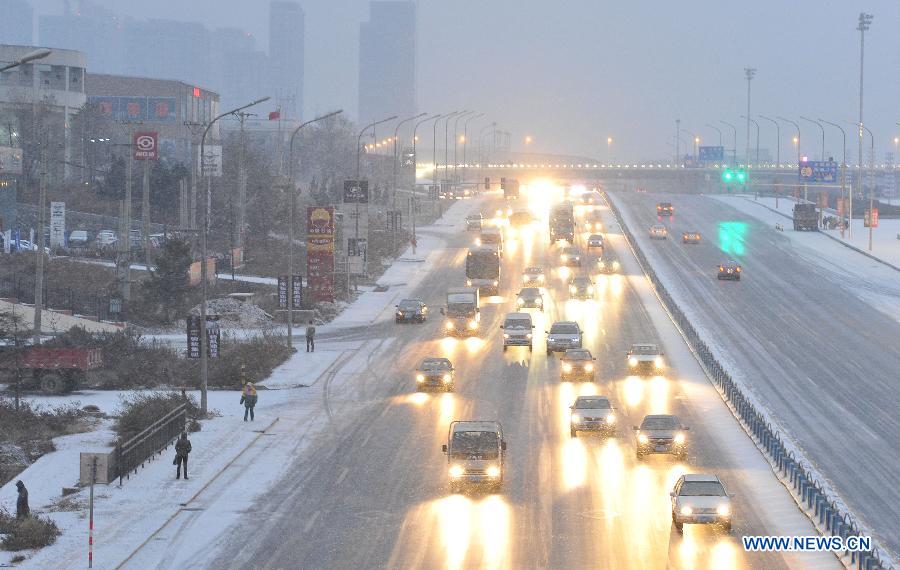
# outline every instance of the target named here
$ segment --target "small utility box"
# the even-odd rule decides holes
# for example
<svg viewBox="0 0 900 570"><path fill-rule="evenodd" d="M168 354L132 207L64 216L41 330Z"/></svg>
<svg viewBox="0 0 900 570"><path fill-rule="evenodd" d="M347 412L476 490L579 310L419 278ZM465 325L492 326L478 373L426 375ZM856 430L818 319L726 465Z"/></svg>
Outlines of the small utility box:
<svg viewBox="0 0 900 570"><path fill-rule="evenodd" d="M82 452L80 455L80 470L79 483L84 486L91 484L92 466L94 458L96 458L96 476L95 483L107 484L111 482L115 479L115 459L113 453L88 452Z"/></svg>

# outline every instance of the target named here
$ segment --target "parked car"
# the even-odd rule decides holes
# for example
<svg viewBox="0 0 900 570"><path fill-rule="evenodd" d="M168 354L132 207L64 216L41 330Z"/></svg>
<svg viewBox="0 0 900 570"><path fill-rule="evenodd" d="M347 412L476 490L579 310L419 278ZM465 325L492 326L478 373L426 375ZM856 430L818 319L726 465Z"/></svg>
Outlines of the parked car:
<svg viewBox="0 0 900 570"><path fill-rule="evenodd" d="M90 234L85 230L73 230L69 235L69 247L79 247L87 245L90 240Z"/></svg>

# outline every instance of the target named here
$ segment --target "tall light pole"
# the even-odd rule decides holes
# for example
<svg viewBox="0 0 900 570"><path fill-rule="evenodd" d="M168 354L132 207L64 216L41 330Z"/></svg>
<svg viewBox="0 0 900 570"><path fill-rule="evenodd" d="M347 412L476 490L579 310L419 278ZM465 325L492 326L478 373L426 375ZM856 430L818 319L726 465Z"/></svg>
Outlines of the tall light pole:
<svg viewBox="0 0 900 570"><path fill-rule="evenodd" d="M289 191L290 198L289 217L289 233L288 286L287 313L287 337L288 347L292 349L293 345L292 339L293 337L293 269L294 229L294 225L296 194L296 186L294 174L294 164L295 162L293 150L295 137L301 129L311 124L324 120L342 113L341 109L322 116L317 117L301 124L295 128L290 137L289 150L289 180L290 184Z"/></svg>
<svg viewBox="0 0 900 570"><path fill-rule="evenodd" d="M859 88L859 113L858 136L858 156L859 160L858 169L858 187L862 190L863 150L863 146L864 126L863 115L864 57L864 39L865 33L869 28L873 18L873 15L860 12L858 19L858 24L857 29L860 33L860 65ZM851 203L853 189L851 184Z"/></svg>
<svg viewBox="0 0 900 570"><path fill-rule="evenodd" d="M360 178L361 154L362 147L361 142L362 136L371 128L383 123L391 121L398 117L395 115L369 124L366 126L359 132L357 146L357 161L356 176L357 182Z"/></svg>
<svg viewBox="0 0 900 570"><path fill-rule="evenodd" d="M736 143L737 131L736 126L732 124L725 121L720 120L719 122L729 127L733 130L733 166L737 166L736 155Z"/></svg>
<svg viewBox="0 0 900 570"><path fill-rule="evenodd" d="M0 68L0 72L4 72L29 62L36 60L45 58L51 54L52 50L45 48L40 48L27 53L18 60L12 62Z"/></svg>
<svg viewBox="0 0 900 570"><path fill-rule="evenodd" d="M611 164L611 147L613 143L613 137L608 135L607 140L607 153L606 160L607 164Z"/></svg>
<svg viewBox="0 0 900 570"><path fill-rule="evenodd" d="M746 133L746 147L745 162L749 165L750 147L750 132L751 110L751 82L756 72L756 68L744 68L747 84L747 92Z"/></svg>
<svg viewBox="0 0 900 570"><path fill-rule="evenodd" d="M680 159L680 123L681 123L680 119L675 119L676 126L675 141L675 164L677 168Z"/></svg>
<svg viewBox="0 0 900 570"><path fill-rule="evenodd" d="M799 173L799 166L801 155L801 149L800 145L801 141L801 134L800 127L798 123L792 120L779 116L778 115L778 119L791 124L797 129L796 139L797 155L796 159L796 163ZM804 201L808 201L808 188L807 184L804 184Z"/></svg>
<svg viewBox="0 0 900 570"><path fill-rule="evenodd" d="M458 123L461 118L471 115L475 111L467 111L459 115L454 118L454 129L453 133L454 147L454 155L453 184L456 184L457 180L457 175L458 159L457 157L458 137L457 133Z"/></svg>
<svg viewBox="0 0 900 570"><path fill-rule="evenodd" d="M201 233L201 279L202 299L200 307L200 324L201 394L201 414L206 415L207 411L208 357L209 346L206 320L207 316L207 298L208 294L207 287L208 273L207 269L208 243L208 237L210 221L211 199L211 176L204 167L200 175L206 176L206 193L203 231ZM236 114L243 110L269 100L268 96L221 114L212 119L206 127L201 138L200 162L203 168L205 158L205 139L212 126L223 117Z"/></svg>
<svg viewBox="0 0 900 570"><path fill-rule="evenodd" d="M485 131L489 129L495 129L497 124L495 121L490 124L486 125L479 130L478 139L478 149L480 169L479 170L479 177L483 177L483 171L486 162L488 162L485 158L483 150L483 140Z"/></svg>
<svg viewBox="0 0 900 570"><path fill-rule="evenodd" d="M799 118L808 122L816 124L821 130L822 134L822 140L820 160L825 162L825 131L823 125L817 121L806 117L801 115Z"/></svg>
<svg viewBox="0 0 900 570"><path fill-rule="evenodd" d="M467 152L468 134L467 136L468 123L472 120L478 119L484 116L484 113L480 113L473 116L468 117L464 122L464 131L462 139L463 145L463 165L464 173L463 180L467 177L468 170L467 159Z"/></svg>
<svg viewBox="0 0 900 570"><path fill-rule="evenodd" d="M838 128L842 134L842 151L843 149L841 168L841 193L842 207L847 205L843 203L846 195L845 190L846 150L846 132L840 125L823 119L817 119L821 122ZM852 238L852 209L848 218L851 221L847 224L850 233L850 237ZM841 238L844 239L844 222L842 214L841 225Z"/></svg>
<svg viewBox="0 0 900 570"><path fill-rule="evenodd" d="M443 116L445 123L445 152L444 175L445 179L448 171L447 165L448 159L447 140L447 131L450 119L455 116L466 111L461 110L457 110ZM438 174L437 170L436 153L436 132L439 121L436 121L434 127L435 131L434 148L434 154L435 158L434 163L434 180L440 188L441 183L436 178Z"/></svg>
<svg viewBox="0 0 900 570"><path fill-rule="evenodd" d="M872 252L873 246L873 230L874 226L873 222L874 202L874 193L875 189L874 176L875 161L874 144L874 136L871 130L861 123L862 128L870 135L871 146L870 149L870 160L869 169L871 181L869 192L869 231L868 250ZM860 182L860 187L862 190L862 182Z"/></svg>
<svg viewBox="0 0 900 570"><path fill-rule="evenodd" d="M412 244L413 252L415 255L417 242L416 229L416 206L415 202L416 196L416 190L415 175L417 160L416 148L417 146L417 128L423 123L434 119L437 124L437 119L442 116L439 114L434 116L425 118L415 123L413 133L413 162L414 177L411 196L412 198Z"/></svg>
<svg viewBox="0 0 900 570"><path fill-rule="evenodd" d="M719 141L719 147L723 146L722 135L722 131L718 127L708 123L704 125L714 130L718 133Z"/></svg>
<svg viewBox="0 0 900 570"><path fill-rule="evenodd" d="M391 203L391 208L395 210L396 193L397 187L398 167L397 144L399 130L402 125L408 122L413 121L427 115L427 113L423 112L415 116L404 119L398 122L395 128L393 140L393 149L392 153L393 157L393 175L392 179L393 185Z"/></svg>
<svg viewBox="0 0 900 570"><path fill-rule="evenodd" d="M762 115L758 115L758 117L771 122L775 125L776 129L776 168L780 166L780 124L776 120L766 116Z"/></svg>
<svg viewBox="0 0 900 570"><path fill-rule="evenodd" d="M433 128L433 155L432 168L433 166L432 175L432 185L439 187L439 183L437 179L437 157L436 136L438 124L442 117L452 115L453 113L448 114L450 115L445 115L439 114L434 117L435 121Z"/></svg>
<svg viewBox="0 0 900 570"><path fill-rule="evenodd" d="M759 125L757 121L753 119L747 119L756 126L756 147L755 162L757 169L759 166L759 160L760 130ZM742 114L741 118L746 118Z"/></svg>

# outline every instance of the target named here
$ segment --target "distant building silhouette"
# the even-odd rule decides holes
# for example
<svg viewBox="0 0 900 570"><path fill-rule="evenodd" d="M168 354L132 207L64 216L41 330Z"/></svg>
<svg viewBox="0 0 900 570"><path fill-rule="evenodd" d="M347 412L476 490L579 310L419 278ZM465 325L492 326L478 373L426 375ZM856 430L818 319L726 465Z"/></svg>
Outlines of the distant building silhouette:
<svg viewBox="0 0 900 570"><path fill-rule="evenodd" d="M393 115L404 117L413 116L416 110L416 13L414 1L372 1L370 5L370 20L360 25L359 58L359 120L362 125Z"/></svg>

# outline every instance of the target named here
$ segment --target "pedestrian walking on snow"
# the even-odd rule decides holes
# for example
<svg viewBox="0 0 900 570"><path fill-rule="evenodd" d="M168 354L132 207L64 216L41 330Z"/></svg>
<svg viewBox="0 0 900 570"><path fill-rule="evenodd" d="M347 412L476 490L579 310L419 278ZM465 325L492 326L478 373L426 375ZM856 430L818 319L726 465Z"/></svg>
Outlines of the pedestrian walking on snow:
<svg viewBox="0 0 900 570"><path fill-rule="evenodd" d="M314 325L312 320L310 320L306 329L306 352L314 352L315 348L315 337L316 329Z"/></svg>
<svg viewBox="0 0 900 570"><path fill-rule="evenodd" d="M175 446L176 456L173 464L177 465L177 474L176 479L181 479L182 464L184 468L184 479L188 480L188 456L192 449L191 443L188 439L186 431L182 433Z"/></svg>
<svg viewBox="0 0 900 570"><path fill-rule="evenodd" d="M22 519L27 518L30 514L30 509L28 499L28 493L27 489L22 481L18 480L16 484L18 492L16 507L16 519Z"/></svg>
<svg viewBox="0 0 900 570"><path fill-rule="evenodd" d="M251 422L254 420L254 409L258 398L256 389L252 382L247 382L243 388L240 403L245 406L244 421L248 421L248 413Z"/></svg>

